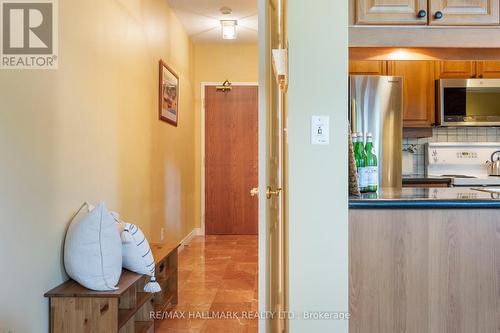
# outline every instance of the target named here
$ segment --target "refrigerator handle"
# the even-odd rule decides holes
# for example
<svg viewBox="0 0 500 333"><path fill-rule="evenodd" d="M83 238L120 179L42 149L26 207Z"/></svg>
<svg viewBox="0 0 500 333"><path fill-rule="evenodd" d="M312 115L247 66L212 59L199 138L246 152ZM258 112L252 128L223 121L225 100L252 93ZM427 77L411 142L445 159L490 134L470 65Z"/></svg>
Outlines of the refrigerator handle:
<svg viewBox="0 0 500 333"><path fill-rule="evenodd" d="M351 100L350 117L351 133L355 133L356 131L356 102L355 98L352 98Z"/></svg>

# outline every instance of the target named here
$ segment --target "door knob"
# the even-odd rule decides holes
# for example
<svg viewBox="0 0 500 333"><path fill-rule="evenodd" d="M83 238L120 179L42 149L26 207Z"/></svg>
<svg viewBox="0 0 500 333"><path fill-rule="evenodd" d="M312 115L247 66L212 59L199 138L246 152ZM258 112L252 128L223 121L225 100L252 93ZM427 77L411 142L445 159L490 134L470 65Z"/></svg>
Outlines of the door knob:
<svg viewBox="0 0 500 333"><path fill-rule="evenodd" d="M266 190L266 198L271 200L272 196L278 197L282 189L280 188L276 188L274 191L269 185Z"/></svg>
<svg viewBox="0 0 500 333"><path fill-rule="evenodd" d="M437 11L434 15L434 18L438 20L442 19L444 16L444 15L441 11Z"/></svg>
<svg viewBox="0 0 500 333"><path fill-rule="evenodd" d="M252 188L250 191L250 195L253 197L258 195L259 191L260 190L256 187L257 188Z"/></svg>

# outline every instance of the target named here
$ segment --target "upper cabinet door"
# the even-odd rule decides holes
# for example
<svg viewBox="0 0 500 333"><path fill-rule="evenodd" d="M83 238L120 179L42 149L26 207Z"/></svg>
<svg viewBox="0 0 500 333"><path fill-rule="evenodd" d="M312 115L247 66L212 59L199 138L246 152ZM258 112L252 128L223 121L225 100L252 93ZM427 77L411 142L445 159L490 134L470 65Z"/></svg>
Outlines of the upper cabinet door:
<svg viewBox="0 0 500 333"><path fill-rule="evenodd" d="M390 75L403 77L403 127L407 128L416 127L431 127L435 122L435 68L434 61L388 61L388 74Z"/></svg>
<svg viewBox="0 0 500 333"><path fill-rule="evenodd" d="M459 26L474 25L500 25L499 4L499 0L429 0L429 24L434 25L455 25Z"/></svg>
<svg viewBox="0 0 500 333"><path fill-rule="evenodd" d="M354 75L387 75L386 61L375 61L367 60L369 61L361 60L349 60L349 74Z"/></svg>
<svg viewBox="0 0 500 333"><path fill-rule="evenodd" d="M500 78L500 61L495 61L489 60L487 61L477 61L476 64L477 72L477 76L480 78Z"/></svg>
<svg viewBox="0 0 500 333"><path fill-rule="evenodd" d="M366 24L383 25L394 24L417 25L427 25L427 0L355 0L356 16L356 24Z"/></svg>
<svg viewBox="0 0 500 333"><path fill-rule="evenodd" d="M436 71L438 79L445 78L472 78L476 76L475 63L474 61L461 61L449 60L451 61L445 60L447 61L436 61Z"/></svg>

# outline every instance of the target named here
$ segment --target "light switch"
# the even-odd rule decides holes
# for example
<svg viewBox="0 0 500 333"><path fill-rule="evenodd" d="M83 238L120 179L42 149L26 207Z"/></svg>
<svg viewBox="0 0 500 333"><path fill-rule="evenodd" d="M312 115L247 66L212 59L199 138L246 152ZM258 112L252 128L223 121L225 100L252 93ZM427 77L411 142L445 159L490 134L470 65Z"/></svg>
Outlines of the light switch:
<svg viewBox="0 0 500 333"><path fill-rule="evenodd" d="M329 145L330 141L329 140L329 116L312 116L311 123L311 144L316 145Z"/></svg>

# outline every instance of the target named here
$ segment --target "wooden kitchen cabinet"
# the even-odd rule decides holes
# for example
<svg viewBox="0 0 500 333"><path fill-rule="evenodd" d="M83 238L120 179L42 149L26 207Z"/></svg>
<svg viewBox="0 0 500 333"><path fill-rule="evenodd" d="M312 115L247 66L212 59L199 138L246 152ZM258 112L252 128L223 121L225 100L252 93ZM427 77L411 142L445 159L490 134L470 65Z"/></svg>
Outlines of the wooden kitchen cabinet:
<svg viewBox="0 0 500 333"><path fill-rule="evenodd" d="M500 25L499 4L499 0L429 0L429 25L463 26L486 25Z"/></svg>
<svg viewBox="0 0 500 333"><path fill-rule="evenodd" d="M500 78L500 61L494 60L487 60L483 61L436 61L436 79L453 78Z"/></svg>
<svg viewBox="0 0 500 333"><path fill-rule="evenodd" d="M474 61L458 61L453 60L449 61L436 61L436 79L447 78L472 78L476 76L476 65Z"/></svg>
<svg viewBox="0 0 500 333"><path fill-rule="evenodd" d="M395 25L399 24L404 25L427 25L427 0L380 0L376 1L370 0L355 0L356 20L356 24L363 24L386 25L392 24Z"/></svg>
<svg viewBox="0 0 500 333"><path fill-rule="evenodd" d="M420 128L431 127L435 122L435 61L388 61L388 75L403 77L403 127L410 128Z"/></svg>
<svg viewBox="0 0 500 333"><path fill-rule="evenodd" d="M477 77L482 78L500 78L500 61L497 61L489 60L487 61L477 61L476 63L476 67Z"/></svg>
<svg viewBox="0 0 500 333"><path fill-rule="evenodd" d="M388 62L384 61L349 60L349 74L354 75L387 75L387 63Z"/></svg>
<svg viewBox="0 0 500 333"><path fill-rule="evenodd" d="M479 26L500 25L499 0L379 0L375 1L371 0L351 0L351 6L353 6L355 14L354 23L358 25L422 25L445 26Z"/></svg>
<svg viewBox="0 0 500 333"><path fill-rule="evenodd" d="M496 209L349 209L349 333L490 333L497 332L500 325L500 305L498 293L500 289L499 268L500 249L498 235L500 228L500 212Z"/></svg>

